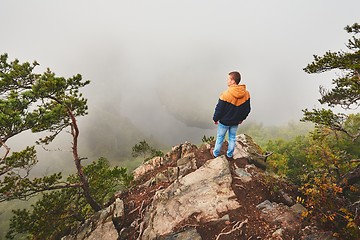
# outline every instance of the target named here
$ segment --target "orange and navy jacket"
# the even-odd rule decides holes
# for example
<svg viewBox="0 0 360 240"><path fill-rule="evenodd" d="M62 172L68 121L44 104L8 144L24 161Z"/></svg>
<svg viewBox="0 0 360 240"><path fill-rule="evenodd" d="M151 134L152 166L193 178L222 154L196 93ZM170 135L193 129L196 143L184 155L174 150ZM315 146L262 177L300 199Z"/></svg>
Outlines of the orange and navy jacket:
<svg viewBox="0 0 360 240"><path fill-rule="evenodd" d="M229 86L228 90L221 94L217 104L214 112L213 119L216 123L218 121L222 124L228 126L238 125L242 121L246 119L251 110L250 103L250 95L246 88L247 87L243 84L239 85L233 85Z"/></svg>

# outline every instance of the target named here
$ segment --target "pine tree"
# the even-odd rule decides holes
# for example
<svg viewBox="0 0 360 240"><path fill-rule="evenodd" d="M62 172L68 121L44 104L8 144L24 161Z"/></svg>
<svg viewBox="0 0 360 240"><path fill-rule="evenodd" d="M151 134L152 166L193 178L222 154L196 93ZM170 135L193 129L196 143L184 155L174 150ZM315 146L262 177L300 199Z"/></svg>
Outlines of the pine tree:
<svg viewBox="0 0 360 240"><path fill-rule="evenodd" d="M90 194L88 181L83 171L83 167L78 152L78 142L79 130L76 118L87 114L87 100L82 96L81 89L91 82L82 80L82 76L78 74L70 78L58 77L49 68L42 74L35 73L34 69L39 65L36 61L31 64L27 62L21 64L17 59L8 63L8 55L3 53L0 57L0 146L1 153L0 160L0 202L15 199L26 199L40 192L57 189L72 188L80 188L91 207L96 211L102 208ZM11 147L8 143L10 139L21 135L30 130L34 133L46 133L45 137L39 139L36 143L47 145L66 129L70 129L72 145L72 153L79 181L75 183L63 182L61 172L48 176L32 179L28 177L31 170L38 161L34 146L29 146L18 152L11 152Z"/></svg>
<svg viewBox="0 0 360 240"><path fill-rule="evenodd" d="M332 80L333 88L327 89L320 87L321 98L319 100L320 104L325 104L330 108L314 109L310 111L307 109L303 110L304 114L303 121L310 121L321 127L326 127L336 132L341 132L345 134L354 142L359 141L360 133L360 126L358 114L345 114L346 110L357 109L360 105L360 39L356 36L360 31L360 25L356 23L351 26L346 26L345 30L352 35L347 44L347 51L342 51L334 52L328 51L322 56L314 55L314 61L306 66L303 70L308 73L320 73L335 70L337 78ZM360 180L360 167L359 165L354 169L345 175L338 183L342 186L349 185ZM337 113L333 110L339 105L344 111ZM359 162L359 159L351 159L352 162Z"/></svg>

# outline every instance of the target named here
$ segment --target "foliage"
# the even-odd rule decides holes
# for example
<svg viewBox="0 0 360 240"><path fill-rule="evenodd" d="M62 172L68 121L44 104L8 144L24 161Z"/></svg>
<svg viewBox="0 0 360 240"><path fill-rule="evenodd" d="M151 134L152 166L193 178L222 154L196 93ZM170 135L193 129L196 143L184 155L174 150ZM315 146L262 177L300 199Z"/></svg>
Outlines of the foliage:
<svg viewBox="0 0 360 240"><path fill-rule="evenodd" d="M303 179L304 183L301 189L307 198L306 203L309 210L307 218L323 223L332 227L344 236L351 234L360 236L356 224L360 224L354 221L355 212L351 211L352 198L358 199L359 193L356 188L352 188L345 187L339 184L345 175L350 171L356 167L356 163L352 162L351 159L360 157L356 152L351 150L348 146L355 146L360 147L360 141L353 142L345 133L337 133L325 127L321 128L318 126L312 134L312 139L311 143L307 148L307 157L311 162L312 168ZM354 232L354 224L357 231Z"/></svg>
<svg viewBox="0 0 360 240"><path fill-rule="evenodd" d="M144 140L142 141L141 141L137 144L135 144L132 148L132 156L135 157L143 156L144 158L144 162L149 160L153 158L153 157L160 156L160 157L164 156L164 154L163 152L152 147Z"/></svg>
<svg viewBox="0 0 360 240"><path fill-rule="evenodd" d="M31 210L21 209L13 211L14 215L11 220L10 229L7 235L7 239L15 239L20 234L27 236L32 239L58 239L69 233L70 229L76 226L92 215L94 211L87 202L84 196L78 188L68 188L57 191L53 191L48 193L44 193L41 199L31 206ZM91 193L97 201L103 206L113 197L114 193L125 187L129 186L132 176L127 174L127 169L123 168L115 167L111 169L108 161L104 158L100 158L99 160L85 167L84 170L89 179ZM70 175L67 180L70 183L77 183L79 180L77 175Z"/></svg>
<svg viewBox="0 0 360 240"><path fill-rule="evenodd" d="M311 163L311 171L308 171L302 190L307 197L306 202L308 208L307 217L313 220L320 220L324 223L329 224L344 238L360 238L359 221L354 219L357 214L356 210L351 209L353 194L357 200L360 192L355 191L360 181L359 149L360 125L360 114L346 114L342 112L333 112L336 106L341 107L344 111L360 107L360 41L356 36L360 31L360 25L356 23L351 26L344 27L346 31L352 35L347 44L348 51L327 52L322 56L314 55L314 61L303 70L308 73L320 73L333 70L337 71L336 78L332 80L332 89L328 90L321 86L320 91L321 97L318 102L328 105L329 109L315 109L311 111L307 109L303 110L304 116L302 120L315 123L315 130L312 134L312 140L307 148L307 158Z"/></svg>
<svg viewBox="0 0 360 240"><path fill-rule="evenodd" d="M356 214L351 208L352 201L358 201L359 191L357 185L354 185L350 188L343 188L338 183L344 175L356 166L356 162L350 160L359 158L360 140L354 142L344 132L336 133L325 127L321 128L319 126L306 136L299 136L289 141L279 140L267 142L266 150L273 152L267 161L279 175L286 177L293 182L300 186L305 204L308 210L304 216L311 221L323 224L336 230L343 236L356 236L360 234L357 228L358 223L355 218ZM348 122L358 118L360 114L349 117Z"/></svg>
<svg viewBox="0 0 360 240"><path fill-rule="evenodd" d="M108 199L112 197L113 193L124 187L128 187L133 179L132 175L127 175L127 169L122 167L115 166L110 170L109 162L104 158L100 158L98 161L84 168L84 172L88 177L91 188L91 191L100 204L104 206L104 199ZM70 181L73 182L79 181L77 179L73 179L76 181Z"/></svg>
<svg viewBox="0 0 360 240"><path fill-rule="evenodd" d="M287 124L279 126L264 126L263 124L254 122L248 122L244 123L239 131L246 134L250 136L254 139L256 143L262 147L265 147L270 140L280 140L289 141L298 136L304 135L313 129L313 124L310 123L290 121Z"/></svg>
<svg viewBox="0 0 360 240"><path fill-rule="evenodd" d="M28 178L30 171L37 162L36 152L34 146L29 146L25 149L21 151L11 153L8 144L8 140L29 130L35 133L48 133L44 137L39 139L38 143L44 144L48 144L61 132L66 128L70 126L73 137L73 153L77 154L77 147L76 143L78 134L78 129L76 123L76 117L87 115L87 101L78 90L90 83L87 81L83 81L79 74L67 79L62 77L58 77L48 69L42 74L38 74L34 73L35 67L39 65L36 61L32 64L26 62L21 64L17 59L8 63L8 54L2 54L0 58L0 145L3 155L0 159L0 201L16 199L26 199L42 191L67 187L61 180L61 173L55 174L41 178L36 178L31 180ZM81 165L78 165L78 169L81 170ZM76 161L81 160L77 157Z"/></svg>
<svg viewBox="0 0 360 240"><path fill-rule="evenodd" d="M337 70L339 71L336 78L332 80L333 88L328 90L323 87L320 88L321 97L318 101L322 104L326 104L330 107L340 106L344 109L358 108L360 104L360 40L355 35L359 33L360 25L356 23L351 26L347 26L345 29L348 33L352 34L352 38L349 40L347 45L348 51L331 52L329 51L322 56L314 55L314 61L303 70L308 73L321 73L326 71ZM342 113L335 114L332 110L319 109L314 109L310 111L305 108L303 121L311 121L317 124L325 126L335 131L342 131L349 135L355 141L360 135L360 129L353 129L354 131L350 132L345 129L343 125L344 121L346 121L346 115Z"/></svg>
<svg viewBox="0 0 360 240"><path fill-rule="evenodd" d="M303 136L299 136L290 141L286 141L281 139L272 141L271 139L266 146L266 150L273 153L267 160L268 164L274 169L277 174L288 177L292 181L297 184L301 184L301 177L306 174L307 167L311 166L306 155L306 147L309 146L309 137Z"/></svg>
<svg viewBox="0 0 360 240"><path fill-rule="evenodd" d="M202 142L205 143L209 143L209 144L215 141L215 137L213 136L207 137L204 135L202 139Z"/></svg>
<svg viewBox="0 0 360 240"><path fill-rule="evenodd" d="M358 200L359 193L358 188L360 174L359 169L360 143L359 139L360 133L360 114L346 114L342 112L336 113L331 108L339 106L346 110L359 107L360 91L360 54L359 41L354 35L349 41L347 45L349 52L328 52L322 57L314 55L314 62L308 65L304 70L309 73L319 73L332 70L340 71L332 82L334 86L331 90L327 90L323 87L319 88L322 98L318 101L322 104L327 104L330 109L323 109L303 110L304 114L302 121L309 121L315 123L315 130L308 135L287 142L281 140L267 142L266 149L275 153L268 160L280 174L284 174L292 180L301 185L308 209L307 218L330 225L344 237L359 237L359 220L355 220L356 212L350 207L352 202ZM349 33L358 34L360 29L358 23L346 28Z"/></svg>
<svg viewBox="0 0 360 240"><path fill-rule="evenodd" d="M343 189L334 183L334 176L328 173L324 170L320 176L320 174L307 183L303 185L300 189L306 197L305 205L308 210L302 215L310 220L310 221L322 224L336 230L338 234L346 239L356 239L360 237L360 233L355 220L356 214L348 209L349 202L343 195Z"/></svg>

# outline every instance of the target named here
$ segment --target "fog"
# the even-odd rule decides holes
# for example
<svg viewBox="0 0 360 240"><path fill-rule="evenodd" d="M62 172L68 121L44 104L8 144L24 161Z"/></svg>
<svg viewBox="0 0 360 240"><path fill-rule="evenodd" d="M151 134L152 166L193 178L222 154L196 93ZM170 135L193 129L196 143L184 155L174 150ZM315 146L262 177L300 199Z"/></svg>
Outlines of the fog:
<svg viewBox="0 0 360 240"><path fill-rule="evenodd" d="M319 75L307 75L302 69L313 60L313 54L321 55L329 50L335 51L346 48L345 44L349 36L342 28L358 21L360 2L356 0L342 2L334 0L304 1L256 1L170 0L88 1L20 0L16 1L2 0L0 4L1 14L0 53L8 53L11 60L17 58L21 61L36 61L40 63L37 71L42 72L48 67L58 75L68 77L78 73L92 82L83 91L89 102L89 115L80 120L82 132L94 141L105 142L95 130L137 138L147 137L155 139L162 144L173 145L187 140L197 142L205 135L216 135L212 115L220 93L226 89L226 74L237 69L242 75L242 83L246 84L251 96L252 111L246 121L253 121L269 125L277 125L300 119L302 115L301 109L317 107L319 95L318 86L330 84L331 74ZM106 122L106 131L99 119ZM118 117L107 117L110 112ZM129 130L136 129L132 134Z"/></svg>

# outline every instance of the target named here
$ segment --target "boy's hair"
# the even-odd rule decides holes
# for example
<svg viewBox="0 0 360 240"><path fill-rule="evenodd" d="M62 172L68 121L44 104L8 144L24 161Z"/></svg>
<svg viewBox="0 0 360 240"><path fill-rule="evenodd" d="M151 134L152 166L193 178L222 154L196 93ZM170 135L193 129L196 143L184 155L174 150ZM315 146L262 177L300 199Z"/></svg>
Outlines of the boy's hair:
<svg viewBox="0 0 360 240"><path fill-rule="evenodd" d="M231 72L227 75L231 76L231 78L237 83L235 84L239 84L241 79L241 76L239 72L235 71Z"/></svg>

